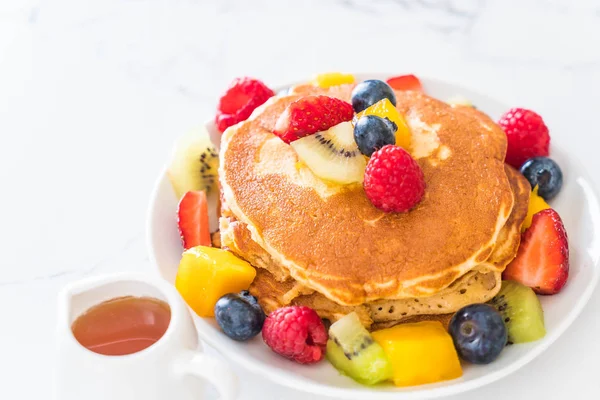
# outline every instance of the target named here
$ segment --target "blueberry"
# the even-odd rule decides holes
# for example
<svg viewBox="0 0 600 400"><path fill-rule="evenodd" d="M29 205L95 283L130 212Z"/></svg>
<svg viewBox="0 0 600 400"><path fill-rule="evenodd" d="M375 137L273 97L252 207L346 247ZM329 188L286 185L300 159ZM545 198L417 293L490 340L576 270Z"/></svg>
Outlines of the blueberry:
<svg viewBox="0 0 600 400"><path fill-rule="evenodd" d="M494 307L486 304L474 304L462 308L455 314L450 322L449 331L452 337L456 349L460 357L466 361L476 364L487 364L495 360L507 344L507 330L501 315Z"/></svg>
<svg viewBox="0 0 600 400"><path fill-rule="evenodd" d="M396 124L388 119L373 115L366 115L359 118L354 128L354 137L358 147L362 154L370 157L375 151L389 144L394 145L396 144L395 133L397 129Z"/></svg>
<svg viewBox="0 0 600 400"><path fill-rule="evenodd" d="M549 158L545 157L535 157L528 160L522 165L520 170L531 185L532 189L538 186L538 194L547 201L555 197L561 190L563 179L562 171L556 162Z"/></svg>
<svg viewBox="0 0 600 400"><path fill-rule="evenodd" d="M227 294L221 297L217 302L215 306L215 317L217 322L225 334L232 339L239 341L245 341L257 335L261 331L266 317L256 298L247 291L243 291L238 294Z"/></svg>
<svg viewBox="0 0 600 400"><path fill-rule="evenodd" d="M372 105L385 98L388 98L393 105L396 106L396 98L393 90L386 82L379 80L365 80L357 85L352 92L352 96L351 100L353 108L356 113L360 112Z"/></svg>

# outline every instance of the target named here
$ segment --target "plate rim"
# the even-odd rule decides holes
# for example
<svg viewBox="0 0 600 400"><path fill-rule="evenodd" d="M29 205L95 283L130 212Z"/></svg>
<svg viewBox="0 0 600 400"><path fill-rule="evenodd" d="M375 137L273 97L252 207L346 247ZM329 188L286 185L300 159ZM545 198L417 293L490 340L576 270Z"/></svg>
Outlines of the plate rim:
<svg viewBox="0 0 600 400"><path fill-rule="evenodd" d="M245 356L225 344L227 337L220 338L202 328L197 322L205 323L201 318L192 313L199 336L204 342L216 350L231 362L235 362L245 370L255 373L274 383L303 392L343 399L363 399L367 393L370 399L381 399L410 400L454 395L479 388L499 380L522 368L549 348L572 324L579 316L591 297L600 279L600 253L593 261L594 273L584 292L578 298L572 310L544 340L514 362L494 372L466 381L460 378L438 387L417 386L401 388L395 391L379 391L368 386L352 388L337 387L318 382L314 382L287 370L282 370L264 363L254 361L252 357ZM167 165L164 165L154 183L146 215L146 244L150 261L155 271L162 279L166 279L162 274L155 252L153 237L156 229L154 217L160 190L167 177ZM459 91L468 92L509 109L501 99L490 96L463 84L424 75L418 77L428 86L442 85L455 87ZM600 209L598 191L579 158L573 157L568 160L577 166L577 170L582 171L588 196L587 198L593 200L597 209ZM371 73L353 73L358 81L365 79L383 79L399 74ZM296 81L285 85L281 85L274 89L276 93L281 90L306 81ZM197 125L210 129L215 126L211 119ZM600 227L597 222L592 224L596 235ZM554 144L553 151L557 151Z"/></svg>

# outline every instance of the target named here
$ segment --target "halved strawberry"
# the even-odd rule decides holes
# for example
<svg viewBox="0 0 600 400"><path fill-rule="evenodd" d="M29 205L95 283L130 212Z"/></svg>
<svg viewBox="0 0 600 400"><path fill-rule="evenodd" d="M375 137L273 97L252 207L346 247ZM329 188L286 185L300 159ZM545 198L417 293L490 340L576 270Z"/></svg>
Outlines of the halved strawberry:
<svg viewBox="0 0 600 400"><path fill-rule="evenodd" d="M188 191L182 198L178 207L178 223L180 234L184 248L187 249L200 245L207 246L211 246L211 239L209 227L208 207L206 193L203 191Z"/></svg>
<svg viewBox="0 0 600 400"><path fill-rule="evenodd" d="M421 91L423 90L422 85L419 79L415 75L409 74L411 75L405 75L393 77L388 79L387 82L394 90L402 90Z"/></svg>
<svg viewBox="0 0 600 400"><path fill-rule="evenodd" d="M303 137L328 129L343 122L350 121L354 114L352 105L340 99L321 95L314 96L306 96L299 99L290 104L279 118L277 122L273 133L279 137L288 144Z"/></svg>
<svg viewBox="0 0 600 400"><path fill-rule="evenodd" d="M569 272L569 252L567 235L561 219L557 212L552 209L544 209L533 216L531 227L523 233L521 244L516 257L507 267L503 274L503 279L517 281L533 289L536 293L549 295L557 293L562 289L567 280Z"/></svg>

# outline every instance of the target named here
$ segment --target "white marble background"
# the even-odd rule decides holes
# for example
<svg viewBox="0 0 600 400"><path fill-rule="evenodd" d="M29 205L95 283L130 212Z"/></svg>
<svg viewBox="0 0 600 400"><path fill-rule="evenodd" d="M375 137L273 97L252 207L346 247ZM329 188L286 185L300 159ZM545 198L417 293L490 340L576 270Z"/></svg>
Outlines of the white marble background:
<svg viewBox="0 0 600 400"><path fill-rule="evenodd" d="M3 188L0 200L0 399L44 399L50 396L56 294L62 285L83 276L125 270L152 271L144 243L145 214L150 192L175 138L190 127L212 116L217 96L232 78L243 74L259 77L273 85L328 70L417 72L472 86L512 104L530 107L543 115L553 134L562 136L572 154L584 161L593 174L598 170L600 94L600 0L436 0L310 0L209 0L0 0L0 175ZM550 350L515 375L460 398L560 399L569 397L591 399L600 397L600 380L595 372L600 358L600 293L596 293L579 319ZM243 399L305 399L306 395L290 392L242 371Z"/></svg>

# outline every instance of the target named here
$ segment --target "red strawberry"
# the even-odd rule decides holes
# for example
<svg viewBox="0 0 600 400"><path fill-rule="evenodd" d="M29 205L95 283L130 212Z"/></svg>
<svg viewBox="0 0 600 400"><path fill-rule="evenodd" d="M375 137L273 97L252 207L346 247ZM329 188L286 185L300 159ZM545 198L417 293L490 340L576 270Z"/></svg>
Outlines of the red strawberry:
<svg viewBox="0 0 600 400"><path fill-rule="evenodd" d="M274 134L278 136L288 144L303 137L325 130L342 122L349 121L353 118L354 112L351 104L336 98L319 95L317 96L307 96L299 99L290 104L279 118L275 126Z"/></svg>
<svg viewBox="0 0 600 400"><path fill-rule="evenodd" d="M387 82L393 89L398 90L402 90L421 91L423 90L422 85L419 79L415 75L409 74L411 75L405 75L389 78Z"/></svg>
<svg viewBox="0 0 600 400"><path fill-rule="evenodd" d="M550 140L549 131L541 116L530 110L519 108L512 108L501 117L498 123L506 133L508 145L506 157L506 162L515 168L519 169L524 162L533 157L549 155L549 146Z"/></svg>
<svg viewBox="0 0 600 400"><path fill-rule="evenodd" d="M561 219L557 212L552 209L546 209L534 214L531 227L526 230L522 237L522 241L516 257L507 267L503 274L503 279L517 281L531 288L538 294L554 294L559 292L567 281L569 270L569 253L567 235Z"/></svg>
<svg viewBox="0 0 600 400"><path fill-rule="evenodd" d="M200 245L207 246L211 246L211 240L209 228L209 224L208 209L206 193L203 191L188 191L182 198L178 207L178 225L184 249L188 249Z"/></svg>
<svg viewBox="0 0 600 400"><path fill-rule="evenodd" d="M223 132L229 127L247 119L256 108L266 102L275 93L262 82L253 78L243 77L237 78L232 82L224 95L220 98L215 122L219 130Z"/></svg>

